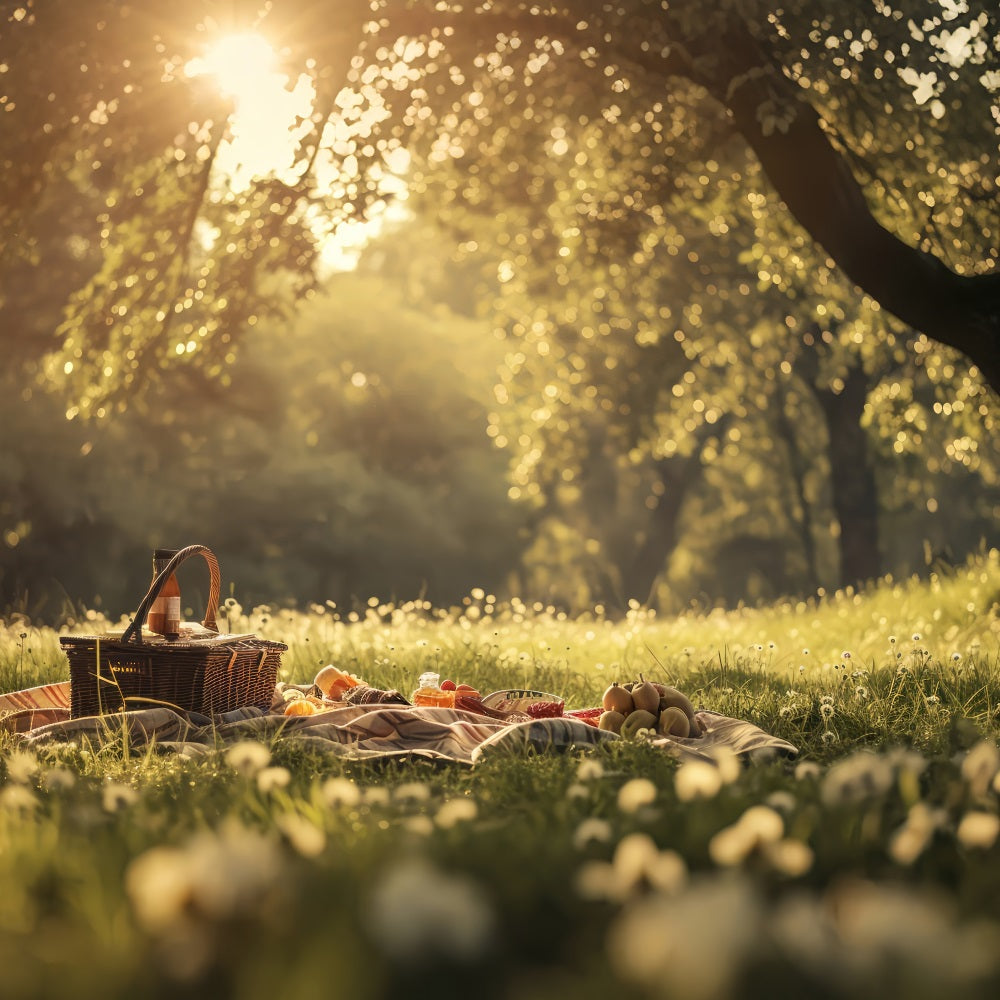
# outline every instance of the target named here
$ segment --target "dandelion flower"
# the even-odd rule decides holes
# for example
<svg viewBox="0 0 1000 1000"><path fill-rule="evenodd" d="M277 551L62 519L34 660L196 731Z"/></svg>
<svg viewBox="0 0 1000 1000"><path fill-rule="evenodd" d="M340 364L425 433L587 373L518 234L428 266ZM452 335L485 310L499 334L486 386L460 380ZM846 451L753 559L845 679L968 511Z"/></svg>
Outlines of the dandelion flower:
<svg viewBox="0 0 1000 1000"><path fill-rule="evenodd" d="M1000 833L1000 819L994 814L976 810L965 813L958 826L956 836L963 847L970 848L988 849L992 847Z"/></svg>
<svg viewBox="0 0 1000 1000"><path fill-rule="evenodd" d="M102 801L104 810L110 813L117 813L135 804L138 800L139 796L136 790L126 785L115 782L110 782L103 787Z"/></svg>
<svg viewBox="0 0 1000 1000"><path fill-rule="evenodd" d="M68 769L63 767L57 767L51 769L46 772L43 778L43 782L46 788L51 791L63 791L72 788L76 782L76 777L74 773Z"/></svg>
<svg viewBox="0 0 1000 1000"><path fill-rule="evenodd" d="M198 833L181 847L156 846L135 859L125 872L125 885L140 925L153 932L166 930L173 925L195 919L216 920L229 919L261 905L276 886L281 874L280 857L275 843L234 820L227 820L218 831L209 830Z"/></svg>
<svg viewBox="0 0 1000 1000"><path fill-rule="evenodd" d="M39 806L39 801L35 794L26 786L18 784L8 784L0 790L0 809L24 816L34 811Z"/></svg>
<svg viewBox="0 0 1000 1000"><path fill-rule="evenodd" d="M288 841L294 850L303 857L310 858L318 857L326 847L326 835L324 831L304 817L296 813L286 813L275 818L275 825Z"/></svg>
<svg viewBox="0 0 1000 1000"><path fill-rule="evenodd" d="M834 706L828 703L820 704L820 714L824 720L828 720L834 716L835 712Z"/></svg>
<svg viewBox="0 0 1000 1000"><path fill-rule="evenodd" d="M967 783L972 794L977 797L983 796L995 776L1000 770L1000 752L992 741L982 740L969 750L961 764L961 773L963 780Z"/></svg>
<svg viewBox="0 0 1000 1000"><path fill-rule="evenodd" d="M701 1000L732 995L736 974L759 949L765 924L760 900L748 879L714 879L695 880L677 896L653 894L624 909L610 928L607 941L607 954L614 968L625 981L636 984L652 995L663 995L667 974L672 996L683 994L689 1000Z"/></svg>
<svg viewBox="0 0 1000 1000"><path fill-rule="evenodd" d="M719 768L705 761L694 759L683 762L675 774L675 789L678 799L684 802L692 801L699 798L710 799L717 795L723 784Z"/></svg>
<svg viewBox="0 0 1000 1000"><path fill-rule="evenodd" d="M655 843L647 833L637 832L626 835L618 844L613 854L612 863L619 884L627 890L640 884L651 861L656 858L658 851Z"/></svg>
<svg viewBox="0 0 1000 1000"><path fill-rule="evenodd" d="M406 817L401 821L401 825L405 830L414 835L420 837L428 837L433 833L434 827L433 821L428 816L421 814Z"/></svg>
<svg viewBox="0 0 1000 1000"><path fill-rule="evenodd" d="M271 759L271 753L268 747L259 741L245 740L234 744L226 751L225 758L230 767L245 776L252 777L269 764Z"/></svg>
<svg viewBox="0 0 1000 1000"><path fill-rule="evenodd" d="M738 822L717 832L710 840L708 846L710 856L715 864L721 867L734 867L740 865L756 846L756 842L748 829L742 827Z"/></svg>
<svg viewBox="0 0 1000 1000"><path fill-rule="evenodd" d="M442 956L465 961L475 960L487 950L494 935L495 916L482 887L470 878L439 869L423 858L410 858L399 861L378 878L362 911L362 917L374 941L381 951L398 962L416 966Z"/></svg>
<svg viewBox="0 0 1000 1000"><path fill-rule="evenodd" d="M428 800L430 796L430 791L425 783L417 781L403 783L396 787L392 794L393 799L400 802L409 802L413 803L424 802Z"/></svg>
<svg viewBox="0 0 1000 1000"><path fill-rule="evenodd" d="M441 829L449 829L462 822L467 822L475 819L478 814L478 806L474 799L467 798L454 798L443 803L435 817L435 822Z"/></svg>
<svg viewBox="0 0 1000 1000"><path fill-rule="evenodd" d="M600 761L593 758L585 758L580 763L578 767L576 776L579 781L584 782L598 779L604 776L604 768Z"/></svg>
<svg viewBox="0 0 1000 1000"><path fill-rule="evenodd" d="M349 808L357 806L361 799L361 791L353 781L343 777L332 777L323 782L321 789L322 796L327 805L332 808L345 807Z"/></svg>
<svg viewBox="0 0 1000 1000"><path fill-rule="evenodd" d="M621 888L612 865L608 862L596 860L587 860L577 871L573 881L575 890L581 898L591 900L603 900L622 901Z"/></svg>
<svg viewBox="0 0 1000 1000"><path fill-rule="evenodd" d="M573 845L577 850L581 850L591 842L609 842L612 835L612 825L606 820L594 817L590 817L582 821L575 830L573 836Z"/></svg>
<svg viewBox="0 0 1000 1000"><path fill-rule="evenodd" d="M823 781L821 794L823 803L829 807L860 802L879 797L887 793L893 785L893 768L884 757L868 751L858 751L839 761L831 767Z"/></svg>
<svg viewBox="0 0 1000 1000"><path fill-rule="evenodd" d="M889 844L889 852L894 861L902 865L912 865L923 852L936 830L944 821L944 813L940 810L933 810L923 802L919 802L910 808L906 821L893 835Z"/></svg>
<svg viewBox="0 0 1000 1000"><path fill-rule="evenodd" d="M768 862L773 869L791 878L796 878L806 874L811 869L814 859L814 853L809 846L798 840L791 838L785 838L766 847L765 854Z"/></svg>
<svg viewBox="0 0 1000 1000"><path fill-rule="evenodd" d="M657 788L653 782L645 778L637 778L627 781L619 790L617 800L618 808L624 813L635 813L641 808L654 802L657 796Z"/></svg>
<svg viewBox="0 0 1000 1000"><path fill-rule="evenodd" d="M256 776L258 789L264 794L268 794L279 789L287 787L291 780L291 773L287 768L280 766L268 766L259 771Z"/></svg>
<svg viewBox="0 0 1000 1000"><path fill-rule="evenodd" d="M804 761L795 766L794 776L797 781L809 780L818 780L822 774L822 768L816 763L812 761Z"/></svg>
<svg viewBox="0 0 1000 1000"><path fill-rule="evenodd" d="M17 749L10 753L7 759L7 776L13 782L24 784L29 784L32 778L39 771L39 761L33 752Z"/></svg>
<svg viewBox="0 0 1000 1000"><path fill-rule="evenodd" d="M370 808L375 807L388 806L390 799L389 789L381 786L369 786L362 791L361 796L362 801Z"/></svg>

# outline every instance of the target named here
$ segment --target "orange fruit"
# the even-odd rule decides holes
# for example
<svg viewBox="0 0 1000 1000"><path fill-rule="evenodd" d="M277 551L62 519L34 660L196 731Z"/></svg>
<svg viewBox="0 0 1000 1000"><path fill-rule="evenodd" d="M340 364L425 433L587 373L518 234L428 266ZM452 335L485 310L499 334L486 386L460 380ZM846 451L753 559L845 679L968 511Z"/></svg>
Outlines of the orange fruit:
<svg viewBox="0 0 1000 1000"><path fill-rule="evenodd" d="M303 715L303 716L315 714L316 708L309 700L303 698L290 701L287 705L284 711L284 715L288 716Z"/></svg>

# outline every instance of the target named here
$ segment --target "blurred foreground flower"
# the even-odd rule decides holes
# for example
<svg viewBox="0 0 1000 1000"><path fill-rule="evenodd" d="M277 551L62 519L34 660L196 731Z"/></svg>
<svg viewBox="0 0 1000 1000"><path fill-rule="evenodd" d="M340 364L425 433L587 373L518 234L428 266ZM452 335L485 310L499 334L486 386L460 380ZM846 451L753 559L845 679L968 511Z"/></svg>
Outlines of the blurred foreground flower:
<svg viewBox="0 0 1000 1000"><path fill-rule="evenodd" d="M326 833L309 820L297 813L288 812L275 817L275 825L284 836L295 851L304 857L315 858L323 852L326 846Z"/></svg>
<svg viewBox="0 0 1000 1000"><path fill-rule="evenodd" d="M678 896L650 895L627 905L608 932L607 952L613 966L623 980L636 984L653 994L696 1000L711 1000L728 996L741 967L757 949L763 923L761 904L748 879L698 879Z"/></svg>
<svg viewBox="0 0 1000 1000"><path fill-rule="evenodd" d="M642 778L635 778L626 782L619 790L617 800L618 808L624 813L634 813L644 806L652 804L657 796L657 789L654 783L648 779Z"/></svg>
<svg viewBox="0 0 1000 1000"><path fill-rule="evenodd" d="M682 857L673 850L659 850L650 836L644 833L634 833L623 837L616 847L610 862L595 860L585 862L577 873L575 887L580 896L587 899L600 899L621 903L642 889L651 889L663 894L674 895L687 884L688 868Z"/></svg>
<svg viewBox="0 0 1000 1000"><path fill-rule="evenodd" d="M678 769L675 776L675 789L677 796L683 803L700 798L709 799L717 795L723 784L722 775L716 766L701 760L694 759L684 762Z"/></svg>
<svg viewBox="0 0 1000 1000"><path fill-rule="evenodd" d="M994 778L1000 771L1000 752L992 741L982 740L969 750L962 762L961 773L972 795L977 798L984 797Z"/></svg>
<svg viewBox="0 0 1000 1000"><path fill-rule="evenodd" d="M235 744L226 751L225 758L228 764L237 771L249 777L253 777L270 763L271 757L271 752L269 748L259 741L245 740Z"/></svg>
<svg viewBox="0 0 1000 1000"><path fill-rule="evenodd" d="M495 918L492 908L481 886L468 877L441 870L424 858L414 857L398 862L378 877L362 912L362 918L374 942L385 955L401 963L415 965L448 956L461 961L475 960L487 950L494 932Z"/></svg>
<svg viewBox="0 0 1000 1000"><path fill-rule="evenodd" d="M117 782L109 782L103 787L102 800L104 811L111 813L117 813L135 804L140 799L137 791L131 787Z"/></svg>
<svg viewBox="0 0 1000 1000"><path fill-rule="evenodd" d="M281 872L280 853L273 841L233 820L227 820L217 831L207 830L194 835L184 846L156 846L137 857L125 872L125 887L140 926L152 934L160 933L178 924L194 920L217 921L242 915L260 905L276 885Z"/></svg>
<svg viewBox="0 0 1000 1000"><path fill-rule="evenodd" d="M965 814L959 824L956 833L957 838L964 848L973 848L988 849L993 846L1000 832L1000 819L994 814L976 810Z"/></svg>
<svg viewBox="0 0 1000 1000"><path fill-rule="evenodd" d="M868 751L858 751L832 765L823 780L821 793L823 802L827 807L856 803L887 794L893 783L893 768L884 757Z"/></svg>
<svg viewBox="0 0 1000 1000"><path fill-rule="evenodd" d="M25 750L15 749L6 757L7 775L10 781L23 784L28 784L39 769L39 762L34 753Z"/></svg>
<svg viewBox="0 0 1000 1000"><path fill-rule="evenodd" d="M943 810L932 809L923 802L918 802L909 809L906 821L893 835L889 843L889 853L896 862L903 865L910 865L916 860L928 845L935 832L946 821L946 815Z"/></svg>
<svg viewBox="0 0 1000 1000"><path fill-rule="evenodd" d="M280 766L268 766L257 772L256 779L258 788L264 795L288 786L291 780L291 773L287 768Z"/></svg>
<svg viewBox="0 0 1000 1000"><path fill-rule="evenodd" d="M356 806L361 802L361 791L356 783L347 778L341 777L333 777L324 781L321 787L323 799L330 808L344 807L348 808Z"/></svg>
<svg viewBox="0 0 1000 1000"><path fill-rule="evenodd" d="M461 822L466 822L475 819L478 814L478 807L474 800L466 798L455 798L444 802L436 814L435 821L438 826L444 829L448 829Z"/></svg>

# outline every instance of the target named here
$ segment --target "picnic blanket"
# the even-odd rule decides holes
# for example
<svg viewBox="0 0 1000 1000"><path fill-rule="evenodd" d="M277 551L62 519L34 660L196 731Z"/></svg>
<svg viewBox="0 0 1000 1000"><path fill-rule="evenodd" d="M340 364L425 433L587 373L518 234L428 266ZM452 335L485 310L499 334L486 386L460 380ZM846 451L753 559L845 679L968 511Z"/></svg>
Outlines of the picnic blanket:
<svg viewBox="0 0 1000 1000"><path fill-rule="evenodd" d="M623 738L569 716L508 722L461 710L393 704L346 705L312 715L284 716L285 701L279 684L271 709L242 708L214 717L157 706L108 715L70 718L70 683L66 681L0 695L0 729L16 734L27 745L56 741L85 741L98 745L126 737L133 748L152 744L155 749L193 756L213 751L226 744L247 739L301 741L302 745L350 759L421 757L473 765L486 754L500 752L544 752L594 746ZM715 761L720 747L748 760L759 755L796 756L798 748L748 722L703 710L697 714L706 732L696 739L658 736L650 742L679 758Z"/></svg>

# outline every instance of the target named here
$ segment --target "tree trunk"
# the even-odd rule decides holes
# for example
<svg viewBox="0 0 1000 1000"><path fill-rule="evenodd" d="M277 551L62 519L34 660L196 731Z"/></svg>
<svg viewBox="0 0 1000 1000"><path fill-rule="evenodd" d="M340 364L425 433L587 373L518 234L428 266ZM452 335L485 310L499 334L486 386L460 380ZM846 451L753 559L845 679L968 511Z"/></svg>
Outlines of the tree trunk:
<svg viewBox="0 0 1000 1000"><path fill-rule="evenodd" d="M628 565L622 567L623 586L626 598L635 597L643 602L651 598L657 580L666 569L670 556L677 546L679 539L678 526L681 510L689 490L701 467L697 450L691 456L683 457L677 456L659 461L656 467L665 489L651 514L646 533Z"/></svg>
<svg viewBox="0 0 1000 1000"><path fill-rule="evenodd" d="M879 550L878 497L874 468L869 454L867 437L861 421L868 392L867 376L859 366L849 370L842 391L816 388L816 395L824 414L828 431L833 503L839 525L840 579L841 586L855 586L878 577L882 570Z"/></svg>
<svg viewBox="0 0 1000 1000"><path fill-rule="evenodd" d="M797 526L806 567L806 585L813 594L819 589L819 577L818 560L813 529L814 518L805 485L807 462L799 445L796 427L789 415L787 396L783 386L779 383L774 393L773 404L776 417L776 428L786 447L797 509L790 519Z"/></svg>

